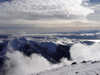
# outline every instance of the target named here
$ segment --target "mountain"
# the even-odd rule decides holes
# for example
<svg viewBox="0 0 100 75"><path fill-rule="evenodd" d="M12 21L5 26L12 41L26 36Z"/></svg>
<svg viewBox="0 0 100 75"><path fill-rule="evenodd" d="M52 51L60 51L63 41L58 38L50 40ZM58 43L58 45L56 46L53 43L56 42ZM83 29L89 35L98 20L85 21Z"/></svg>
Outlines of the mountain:
<svg viewBox="0 0 100 75"><path fill-rule="evenodd" d="M28 56L29 56L34 53L40 54L41 55L47 59L49 61L54 63L59 62L61 61L59 60L63 57L67 57L70 61L71 60L70 53L69 54L70 46L71 45L63 45L59 43L58 45L57 41L58 41L57 39L55 43L53 42L53 38L51 42L50 40L44 41L43 39L40 41L28 40L28 38L22 37L19 38L13 38L13 39L8 41L7 39L5 42L5 40L0 43L0 63L2 64L5 59L5 56L4 56L8 51L12 52L17 50L23 53Z"/></svg>
<svg viewBox="0 0 100 75"><path fill-rule="evenodd" d="M18 35L0 35L0 69L2 69L2 67L6 66L5 63L6 60L11 60L12 62L11 58L7 57L7 53L9 53L14 54L16 50L17 51L21 52L26 58L26 56L31 58L31 55L36 54L40 55L41 56L46 59L49 63L56 64L61 63L61 59L63 58L67 58L68 62L70 61L72 62L76 60L76 61L80 60L78 61L88 60L93 58L93 60L98 60L99 58L99 56L97 56L99 52L99 43L94 44L96 43L94 42L99 40L95 40L97 37L97 35L99 39L99 32L96 31L96 33L86 32L85 33L81 32L76 34L73 34L73 32L69 33L65 34L67 33L59 34L34 34ZM91 54L88 58L87 56L89 53L93 54L93 57L91 57ZM87 38L93 37L95 36L95 38L91 40ZM17 58L16 57L13 59L19 60L20 58L15 59ZM12 65L11 63L11 67L13 67ZM71 37L73 36L73 38L70 38ZM74 68L70 69L71 70ZM68 36L69 38L67 38ZM93 44L93 48L92 46ZM79 67L81 67L80 65ZM5 73L4 71L3 73ZM83 36L85 37L82 37ZM96 50L98 51L95 51ZM14 62L13 63L14 65ZM84 68L84 65L83 66Z"/></svg>
<svg viewBox="0 0 100 75"><path fill-rule="evenodd" d="M73 39L61 38L57 37L59 38L55 37L57 38L54 37L50 38L51 37L40 38L28 37L22 36L24 37L8 37L6 40L5 38L1 40L0 47L0 63L2 64L4 60L6 60L5 54L9 51L10 52L17 51L17 50L23 53L27 56L32 56L30 55L34 53L42 55L44 57L49 61L53 63L57 63L61 61L59 60L64 57L65 57L69 60L71 60L70 51L70 47L74 44L78 42L90 44L93 44L93 42L87 41L89 42L84 41L82 42L78 40Z"/></svg>

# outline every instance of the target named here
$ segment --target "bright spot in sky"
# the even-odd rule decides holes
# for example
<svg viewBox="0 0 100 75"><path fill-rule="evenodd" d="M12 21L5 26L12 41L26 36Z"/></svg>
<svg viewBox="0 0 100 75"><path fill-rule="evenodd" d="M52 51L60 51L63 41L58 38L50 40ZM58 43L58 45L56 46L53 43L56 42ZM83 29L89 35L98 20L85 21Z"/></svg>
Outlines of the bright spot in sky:
<svg viewBox="0 0 100 75"><path fill-rule="evenodd" d="M67 17L70 17L70 14L68 14ZM74 9L72 9L72 12L74 12Z"/></svg>
<svg viewBox="0 0 100 75"><path fill-rule="evenodd" d="M71 16L69 15L68 13L67 17Z"/></svg>

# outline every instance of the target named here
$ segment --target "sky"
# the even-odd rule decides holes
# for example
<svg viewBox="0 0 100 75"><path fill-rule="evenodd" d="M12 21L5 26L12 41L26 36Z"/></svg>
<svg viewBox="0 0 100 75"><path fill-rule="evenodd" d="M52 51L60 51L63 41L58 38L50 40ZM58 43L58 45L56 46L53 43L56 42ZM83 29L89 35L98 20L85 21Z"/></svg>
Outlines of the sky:
<svg viewBox="0 0 100 75"><path fill-rule="evenodd" d="M0 34L8 33L9 34L18 34L35 33L39 33L56 32L61 32L72 31L89 30L100 30L100 0L0 0Z"/></svg>

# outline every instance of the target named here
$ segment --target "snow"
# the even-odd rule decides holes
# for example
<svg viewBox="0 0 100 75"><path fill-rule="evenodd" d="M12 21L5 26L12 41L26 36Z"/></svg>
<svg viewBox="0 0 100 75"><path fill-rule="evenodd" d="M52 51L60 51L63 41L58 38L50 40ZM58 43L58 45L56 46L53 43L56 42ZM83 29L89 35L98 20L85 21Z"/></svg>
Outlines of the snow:
<svg viewBox="0 0 100 75"><path fill-rule="evenodd" d="M100 73L100 62L91 63L93 62L91 61L92 62L83 63L72 65L66 65L62 67L50 70L38 73L34 74L30 74L33 75L99 75Z"/></svg>
<svg viewBox="0 0 100 75"><path fill-rule="evenodd" d="M96 42L100 42L100 40L87 40L89 41Z"/></svg>

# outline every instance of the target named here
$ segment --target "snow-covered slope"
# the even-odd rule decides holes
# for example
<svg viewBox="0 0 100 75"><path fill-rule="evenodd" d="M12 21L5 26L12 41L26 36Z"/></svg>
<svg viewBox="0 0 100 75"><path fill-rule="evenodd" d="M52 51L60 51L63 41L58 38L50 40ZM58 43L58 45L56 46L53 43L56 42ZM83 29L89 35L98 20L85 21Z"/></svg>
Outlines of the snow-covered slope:
<svg viewBox="0 0 100 75"><path fill-rule="evenodd" d="M65 66L58 68L46 71L34 74L30 74L33 75L100 75L100 62L96 61L98 62L94 62L90 61L91 62L77 64Z"/></svg>

